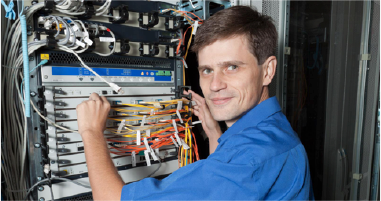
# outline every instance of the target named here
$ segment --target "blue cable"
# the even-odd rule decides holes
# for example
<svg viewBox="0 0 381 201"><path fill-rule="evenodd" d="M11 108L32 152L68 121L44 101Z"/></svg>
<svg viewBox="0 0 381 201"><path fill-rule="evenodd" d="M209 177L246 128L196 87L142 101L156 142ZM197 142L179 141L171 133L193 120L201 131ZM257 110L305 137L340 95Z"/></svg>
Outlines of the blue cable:
<svg viewBox="0 0 381 201"><path fill-rule="evenodd" d="M36 69L41 66L44 65L49 61L45 59L43 60L36 66L31 70L30 69L30 73L31 73Z"/></svg>
<svg viewBox="0 0 381 201"><path fill-rule="evenodd" d="M5 16L6 18L15 20L16 14L14 10L13 9L14 5L13 0L10 0L10 2L7 7L6 3L2 0L1 1L2 5L3 5L6 12Z"/></svg>
<svg viewBox="0 0 381 201"><path fill-rule="evenodd" d="M19 15L21 25L22 33L22 39L23 67L25 83L25 98L24 102L25 106L25 113L26 117L30 117L30 81L29 74L30 76L29 69L29 60L28 51L27 36L26 17L25 15Z"/></svg>

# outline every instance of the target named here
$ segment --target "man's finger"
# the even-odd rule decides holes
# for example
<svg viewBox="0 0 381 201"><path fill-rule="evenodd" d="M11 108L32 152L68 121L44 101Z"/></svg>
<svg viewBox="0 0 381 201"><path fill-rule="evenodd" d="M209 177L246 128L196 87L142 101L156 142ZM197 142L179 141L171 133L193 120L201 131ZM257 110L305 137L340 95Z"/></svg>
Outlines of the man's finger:
<svg viewBox="0 0 381 201"><path fill-rule="evenodd" d="M199 95L191 90L189 90L188 93L192 93L192 100L196 101L197 103L197 104L201 105L201 104L204 100L204 98Z"/></svg>
<svg viewBox="0 0 381 201"><path fill-rule="evenodd" d="M101 100L98 94L94 92L90 95L89 100L93 100L98 101L96 100Z"/></svg>
<svg viewBox="0 0 381 201"><path fill-rule="evenodd" d="M105 96L101 96L100 98L102 101L103 102L108 102L107 98Z"/></svg>
<svg viewBox="0 0 381 201"><path fill-rule="evenodd" d="M195 110L194 111L194 115L200 118L199 115L199 111Z"/></svg>

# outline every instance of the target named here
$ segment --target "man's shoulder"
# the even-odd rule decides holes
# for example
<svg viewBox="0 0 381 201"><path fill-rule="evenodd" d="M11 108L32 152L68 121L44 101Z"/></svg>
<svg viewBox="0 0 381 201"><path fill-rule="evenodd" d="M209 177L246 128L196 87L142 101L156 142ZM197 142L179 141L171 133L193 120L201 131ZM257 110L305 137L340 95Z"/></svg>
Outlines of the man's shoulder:
<svg viewBox="0 0 381 201"><path fill-rule="evenodd" d="M275 157L282 157L282 154L290 152L294 149L299 145L303 146L300 141L296 133L292 129L286 118L281 113L277 113L270 118L268 118L256 125L248 126L240 132L234 134L222 144L221 148L235 149L239 153L236 159L245 158L246 161L250 160L252 164L253 163L258 164Z"/></svg>

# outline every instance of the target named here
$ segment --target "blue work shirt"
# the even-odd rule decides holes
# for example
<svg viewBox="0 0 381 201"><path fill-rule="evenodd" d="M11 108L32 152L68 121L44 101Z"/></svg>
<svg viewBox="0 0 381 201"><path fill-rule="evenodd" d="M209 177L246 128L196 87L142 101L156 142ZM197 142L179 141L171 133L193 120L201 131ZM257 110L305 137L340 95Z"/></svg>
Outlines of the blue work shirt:
<svg viewBox="0 0 381 201"><path fill-rule="evenodd" d="M314 200L308 161L305 150L298 137L291 127L287 119L283 114L276 98L272 97L262 102L248 112L231 126L218 140L219 144L214 153L207 158L181 168L162 180L148 178L124 186L121 195L121 200L249 200Z"/></svg>

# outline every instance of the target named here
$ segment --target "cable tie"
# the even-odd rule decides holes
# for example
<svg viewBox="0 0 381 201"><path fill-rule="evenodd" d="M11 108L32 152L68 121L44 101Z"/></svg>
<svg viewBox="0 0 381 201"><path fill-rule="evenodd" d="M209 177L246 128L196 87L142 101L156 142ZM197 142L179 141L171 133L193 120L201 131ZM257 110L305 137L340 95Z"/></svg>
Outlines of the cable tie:
<svg viewBox="0 0 381 201"><path fill-rule="evenodd" d="M183 145L181 140L178 134L178 132L176 132L175 135L177 141L180 146L182 146Z"/></svg>
<svg viewBox="0 0 381 201"><path fill-rule="evenodd" d="M146 119L146 115L144 115L141 122L141 126L144 126Z"/></svg>
<svg viewBox="0 0 381 201"><path fill-rule="evenodd" d="M136 167L136 152L134 151L133 150L131 154L132 158L132 167Z"/></svg>
<svg viewBox="0 0 381 201"><path fill-rule="evenodd" d="M195 35L196 35L196 32L198 28L199 23L198 25L198 20L194 22L196 23L193 24L193 30L192 34Z"/></svg>
<svg viewBox="0 0 381 201"><path fill-rule="evenodd" d="M182 101L178 101L176 113L178 117L179 118L181 123L184 123L182 119L181 115L179 111L180 110L182 109L182 104L183 102Z"/></svg>
<svg viewBox="0 0 381 201"><path fill-rule="evenodd" d="M170 138L175 146L175 147L179 147L174 138L172 137L174 136L170 136Z"/></svg>
<svg viewBox="0 0 381 201"><path fill-rule="evenodd" d="M146 137L144 137L143 141L146 148L146 150L151 151Z"/></svg>
<svg viewBox="0 0 381 201"><path fill-rule="evenodd" d="M176 133L178 133L176 121L175 119L172 119L172 124L174 128Z"/></svg>
<svg viewBox="0 0 381 201"><path fill-rule="evenodd" d="M181 139L182 145L185 150L186 150L190 149L189 145L186 143L185 142L183 139Z"/></svg>
<svg viewBox="0 0 381 201"><path fill-rule="evenodd" d="M150 135L150 129L146 130L146 136L149 137L150 137L151 133Z"/></svg>
<svg viewBox="0 0 381 201"><path fill-rule="evenodd" d="M121 131L125 125L125 120L123 119L119 125L117 133L120 134Z"/></svg>
<svg viewBox="0 0 381 201"><path fill-rule="evenodd" d="M140 130L138 130L136 136L136 143L137 145L141 145L141 134Z"/></svg>
<svg viewBox="0 0 381 201"><path fill-rule="evenodd" d="M150 115L152 116L155 115L154 109L151 109Z"/></svg>
<svg viewBox="0 0 381 201"><path fill-rule="evenodd" d="M151 166L151 162L148 153L149 155L149 151L148 150L144 150L145 160L146 160L147 166Z"/></svg>
<svg viewBox="0 0 381 201"><path fill-rule="evenodd" d="M108 32L112 31L108 28L105 30Z"/></svg>
<svg viewBox="0 0 381 201"><path fill-rule="evenodd" d="M4 7L4 8L6 12L5 18L6 16L6 18L15 20L16 14L14 10L13 9L14 5L13 0L11 0L9 4L7 6L3 0L1 2Z"/></svg>
<svg viewBox="0 0 381 201"><path fill-rule="evenodd" d="M152 157L154 160L154 161L158 161L158 159L155 153L152 148L153 147L148 147L150 148L150 152Z"/></svg>

